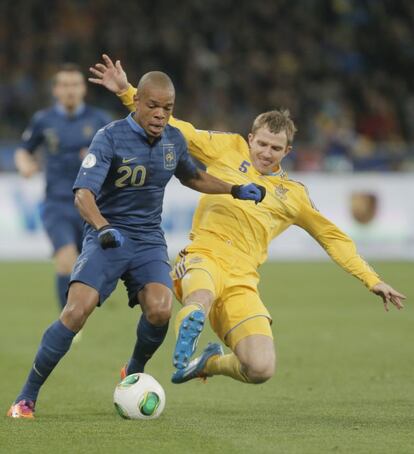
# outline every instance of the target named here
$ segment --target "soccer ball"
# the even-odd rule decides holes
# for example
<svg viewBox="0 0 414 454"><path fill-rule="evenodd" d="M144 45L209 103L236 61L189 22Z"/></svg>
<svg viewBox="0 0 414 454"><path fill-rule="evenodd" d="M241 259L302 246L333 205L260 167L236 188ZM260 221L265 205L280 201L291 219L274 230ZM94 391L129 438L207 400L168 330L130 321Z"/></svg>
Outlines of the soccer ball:
<svg viewBox="0 0 414 454"><path fill-rule="evenodd" d="M126 377L116 386L113 399L115 407L120 416L126 419L154 419L159 417L163 411L166 403L165 393L162 387L151 375L143 373L134 373Z"/></svg>

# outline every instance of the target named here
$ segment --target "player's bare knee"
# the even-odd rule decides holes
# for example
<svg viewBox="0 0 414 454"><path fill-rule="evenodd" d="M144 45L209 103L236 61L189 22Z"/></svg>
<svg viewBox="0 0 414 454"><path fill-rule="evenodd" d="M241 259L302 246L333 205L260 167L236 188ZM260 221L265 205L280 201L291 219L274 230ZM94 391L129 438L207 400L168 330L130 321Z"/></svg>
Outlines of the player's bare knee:
<svg viewBox="0 0 414 454"><path fill-rule="evenodd" d="M96 290L79 282L75 282L69 287L68 300L61 314L60 319L65 326L75 332L79 331L83 326L91 313L99 302L99 295Z"/></svg>
<svg viewBox="0 0 414 454"><path fill-rule="evenodd" d="M90 313L86 308L86 307L79 302L68 302L64 308L61 314L60 318L63 324L70 329L75 332L79 331L85 323Z"/></svg>
<svg viewBox="0 0 414 454"><path fill-rule="evenodd" d="M258 384L263 383L270 379L274 375L275 369L275 365L271 363L260 362L256 362L251 364L243 364L243 370L247 377L250 383Z"/></svg>
<svg viewBox="0 0 414 454"><path fill-rule="evenodd" d="M258 384L263 383L270 379L274 375L276 366L275 354L271 350L263 354L255 356L251 356L246 360L241 362L243 371L246 375L249 381L249 382Z"/></svg>
<svg viewBox="0 0 414 454"><path fill-rule="evenodd" d="M154 297L146 304L144 312L147 319L150 323L156 326L160 326L164 325L168 322L171 317L172 309L172 298L170 294L159 297Z"/></svg>

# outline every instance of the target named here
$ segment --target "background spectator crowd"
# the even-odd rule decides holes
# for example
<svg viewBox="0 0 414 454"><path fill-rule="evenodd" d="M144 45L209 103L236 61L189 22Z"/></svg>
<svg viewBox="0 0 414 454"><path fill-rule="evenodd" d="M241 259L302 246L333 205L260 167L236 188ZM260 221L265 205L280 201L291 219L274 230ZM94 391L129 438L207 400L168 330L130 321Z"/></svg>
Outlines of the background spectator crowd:
<svg viewBox="0 0 414 454"><path fill-rule="evenodd" d="M0 154L11 152L33 112L51 103L49 79L60 63L68 61L79 63L87 75L89 66L95 63L103 52L121 60L133 85L146 70L159 69L171 74L177 89L176 116L191 121L199 128L236 131L246 135L253 119L260 112L277 107L289 108L299 130L294 152L287 166L292 169L307 171L414 170L414 3L410 0L254 0L188 0L173 2L166 0L139 0L119 2L108 0L7 0L0 3ZM101 88L89 86L88 101L111 111L115 119L126 114L118 100Z"/></svg>

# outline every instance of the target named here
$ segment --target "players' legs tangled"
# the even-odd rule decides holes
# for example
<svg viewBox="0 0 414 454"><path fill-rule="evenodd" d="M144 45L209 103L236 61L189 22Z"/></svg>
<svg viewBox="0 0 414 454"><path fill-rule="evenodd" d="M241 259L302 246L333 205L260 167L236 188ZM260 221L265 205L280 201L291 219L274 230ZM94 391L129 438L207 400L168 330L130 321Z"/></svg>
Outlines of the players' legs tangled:
<svg viewBox="0 0 414 454"><path fill-rule="evenodd" d="M223 278L229 270L211 258L199 253L179 255L175 268L175 287L177 295L183 302L183 307L177 314L175 324L177 339L174 355L174 364L177 368L172 377L173 383L183 383L194 378L216 375L224 375L246 383L263 383L273 375L275 368L275 353L269 315L256 289L244 283L245 274L232 276L232 280L239 280L242 284L226 286ZM216 343L208 345L200 356L190 362L207 315L212 327L222 341L230 347L233 353L224 356L221 346ZM195 262L198 268L190 268Z"/></svg>
<svg viewBox="0 0 414 454"><path fill-rule="evenodd" d="M131 358L128 363L125 373L130 374L138 372L143 372L145 365L162 343L167 333L172 306L172 291L166 286L159 283L147 283L137 296L143 312L137 327L137 340Z"/></svg>
<svg viewBox="0 0 414 454"><path fill-rule="evenodd" d="M231 336L226 336L226 342L234 352L224 355L221 346L217 343L209 344L200 356L192 361L186 368L176 371L171 379L175 383L182 383L198 377L202 378L217 375L228 376L241 382L257 384L265 382L273 376L275 369L275 352L272 335L268 318L264 316L257 316L246 320L237 325L231 332Z"/></svg>

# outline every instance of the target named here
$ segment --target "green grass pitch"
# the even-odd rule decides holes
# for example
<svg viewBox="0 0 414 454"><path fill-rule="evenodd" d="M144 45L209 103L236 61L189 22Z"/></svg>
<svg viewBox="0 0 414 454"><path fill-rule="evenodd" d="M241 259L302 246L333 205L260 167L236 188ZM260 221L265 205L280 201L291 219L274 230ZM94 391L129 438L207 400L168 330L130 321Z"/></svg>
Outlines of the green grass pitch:
<svg viewBox="0 0 414 454"><path fill-rule="evenodd" d="M262 268L261 294L274 319L274 331L278 357L278 370L274 378L263 385L245 385L224 377L215 377L204 384L198 381L176 386L170 383L173 334L170 329L167 340L146 369L164 385L167 397L166 410L159 420L151 421L124 421L116 414L112 402L112 393L121 367L129 355L133 346L139 309L132 310L127 307L124 289L120 286L103 308L96 310L86 326L82 342L74 346L49 379L40 394L35 421L10 420L3 415L0 425L0 453L170 453L374 453L401 454L414 452L414 313L412 306L414 283L413 265L409 263L375 263L376 267L385 280L409 296L405 310L385 312L379 299L370 293L355 279L347 275L331 263L284 263L268 264ZM48 263L0 263L1 314L0 319L0 410L4 414L23 383L45 327L56 318L52 265ZM207 329L200 340L200 348L215 336Z"/></svg>

